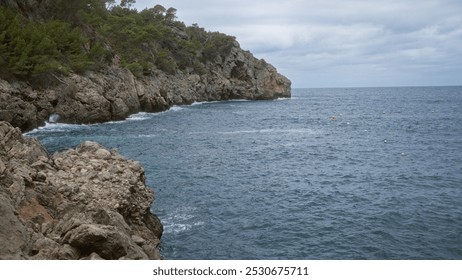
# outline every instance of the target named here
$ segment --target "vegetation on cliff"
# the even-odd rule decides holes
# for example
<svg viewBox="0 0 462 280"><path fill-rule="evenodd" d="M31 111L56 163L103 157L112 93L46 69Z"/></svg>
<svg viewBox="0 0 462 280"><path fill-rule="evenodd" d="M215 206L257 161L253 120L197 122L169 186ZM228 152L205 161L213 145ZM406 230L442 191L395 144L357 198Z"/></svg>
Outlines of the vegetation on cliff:
<svg viewBox="0 0 462 280"><path fill-rule="evenodd" d="M210 66L221 56L226 56L236 42L234 37L216 32L208 32L196 25L188 26L176 19L176 9L159 5L140 11L132 8L133 0L122 1L116 6L115 1L101 0L79 0L73 1L50 0L41 2L42 8L35 11L29 11L18 3L10 4L6 1L0 8L0 79L27 79L49 75L53 76L98 69L115 62L128 69L137 77L153 74L156 69L172 75L180 71L186 73L204 74Z"/></svg>
<svg viewBox="0 0 462 280"><path fill-rule="evenodd" d="M1 0L0 5L0 119L26 131L42 125L54 114L60 115L59 122L74 123L92 123L123 119L134 113L163 111L174 105L190 104L196 101L210 101L236 99L263 100L290 96L290 80L278 73L276 68L262 60L255 58L250 52L242 50L234 37L217 32L206 31L195 24L188 26L176 20L176 9L159 5L139 11L132 8L133 1L122 1L116 6L115 1L101 0Z"/></svg>

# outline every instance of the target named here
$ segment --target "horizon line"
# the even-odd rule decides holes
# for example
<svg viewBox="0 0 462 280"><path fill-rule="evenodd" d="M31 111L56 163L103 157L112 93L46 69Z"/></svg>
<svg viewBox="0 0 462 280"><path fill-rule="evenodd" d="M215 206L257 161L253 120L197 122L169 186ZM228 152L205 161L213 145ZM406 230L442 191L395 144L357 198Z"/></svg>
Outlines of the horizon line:
<svg viewBox="0 0 462 280"><path fill-rule="evenodd" d="M398 86L400 85L394 86L334 86L328 87L330 86L322 87L323 86L317 87L292 87L292 89L345 89L352 88L350 89L359 88L424 88L429 87L427 88L434 87L462 87L462 83L461 85L404 85Z"/></svg>

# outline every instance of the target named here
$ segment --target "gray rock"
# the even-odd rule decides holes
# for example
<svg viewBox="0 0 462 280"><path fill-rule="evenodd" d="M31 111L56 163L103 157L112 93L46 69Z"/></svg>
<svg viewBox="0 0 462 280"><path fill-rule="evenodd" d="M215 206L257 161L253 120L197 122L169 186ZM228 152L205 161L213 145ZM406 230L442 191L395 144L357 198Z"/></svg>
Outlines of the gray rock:
<svg viewBox="0 0 462 280"><path fill-rule="evenodd" d="M131 237L134 242L138 245L143 245L146 241L141 237L137 235L132 235Z"/></svg>
<svg viewBox="0 0 462 280"><path fill-rule="evenodd" d="M256 59L250 52L243 51L236 41L234 46L225 57L221 57L216 61L208 63L206 73L202 75L178 72L174 75L167 74L159 70L155 70L153 75L135 78L131 72L116 65L109 66L101 72L89 72L79 75L73 73L68 76L60 78L62 82L50 85L45 89L33 89L25 82L9 83L0 79L0 120L8 121L14 126L26 131L44 124L52 114L59 114L60 122L73 123L92 123L123 119L130 115L141 111L152 112L163 111L174 105L190 104L196 101L209 101L233 99L249 99L253 100L272 99L291 96L291 81L277 72L274 67L263 60Z"/></svg>
<svg viewBox="0 0 462 280"><path fill-rule="evenodd" d="M100 159L108 159L111 157L111 153L108 150L102 148L98 149L95 153L95 156Z"/></svg>
<svg viewBox="0 0 462 280"><path fill-rule="evenodd" d="M4 174L6 170L6 167L4 163L2 163L4 162L0 160L0 175Z"/></svg>
<svg viewBox="0 0 462 280"><path fill-rule="evenodd" d="M68 244L64 244L58 249L56 253L57 257L56 258L60 260L74 260L79 259L80 251L76 248Z"/></svg>
<svg viewBox="0 0 462 280"><path fill-rule="evenodd" d="M157 249L163 228L157 217L149 211L153 200L153 192L145 184L144 170L138 162L124 159L115 149L111 152L99 144L92 142L84 142L75 149L49 156L37 140L23 137L20 130L5 122L0 122L0 217L0 259L138 259L161 258Z"/></svg>
<svg viewBox="0 0 462 280"><path fill-rule="evenodd" d="M103 258L96 253L94 252L93 252L88 256L86 256L80 259L81 260L104 260Z"/></svg>
<svg viewBox="0 0 462 280"><path fill-rule="evenodd" d="M84 224L68 232L64 238L64 241L69 243L73 247L78 249L82 254L95 252L103 258L106 259L119 259L127 254L127 243L124 239L124 235L118 232L117 228L111 226L107 226L94 224Z"/></svg>
<svg viewBox="0 0 462 280"><path fill-rule="evenodd" d="M26 245L27 241L26 228L21 222L15 214L15 210L11 203L10 199L0 192L0 259L21 259L25 258Z"/></svg>

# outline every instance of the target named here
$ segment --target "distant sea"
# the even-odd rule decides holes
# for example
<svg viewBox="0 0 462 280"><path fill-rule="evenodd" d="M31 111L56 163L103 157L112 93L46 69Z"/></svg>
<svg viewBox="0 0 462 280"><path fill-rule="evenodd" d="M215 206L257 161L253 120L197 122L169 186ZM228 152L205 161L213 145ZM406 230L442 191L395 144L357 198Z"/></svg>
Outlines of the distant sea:
<svg viewBox="0 0 462 280"><path fill-rule="evenodd" d="M74 147L84 140L96 141L110 148L117 148L125 157L140 161L145 168L149 186L155 190L156 198L152 208L165 226L162 242L162 253L166 259L462 259L462 87L405 87L391 88L293 89L293 98L270 101L234 101L201 103L173 108L163 113L138 113L125 121L91 125L49 124L26 135L38 137L51 153Z"/></svg>

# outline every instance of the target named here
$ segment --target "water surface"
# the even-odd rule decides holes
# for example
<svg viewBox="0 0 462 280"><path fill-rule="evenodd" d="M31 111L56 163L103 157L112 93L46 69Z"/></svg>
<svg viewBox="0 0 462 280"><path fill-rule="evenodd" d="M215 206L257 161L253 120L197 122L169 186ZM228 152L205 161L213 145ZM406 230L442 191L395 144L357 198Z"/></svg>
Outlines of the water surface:
<svg viewBox="0 0 462 280"><path fill-rule="evenodd" d="M97 141L110 148L116 147L126 157L141 161L146 171L149 185L155 190L156 198L153 209L165 226L162 242L162 252L166 259L462 259L462 87L294 89L293 98L273 101L235 101L195 104L191 106L175 107L166 112L154 114L140 113L125 121L94 125L48 125L29 134L38 137L51 152L73 147L85 140Z"/></svg>

